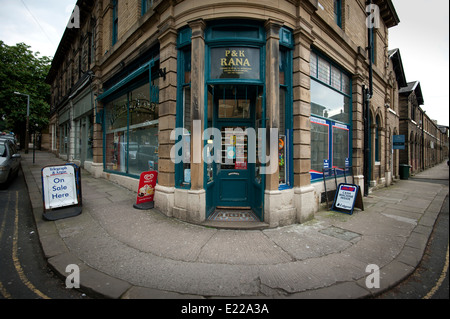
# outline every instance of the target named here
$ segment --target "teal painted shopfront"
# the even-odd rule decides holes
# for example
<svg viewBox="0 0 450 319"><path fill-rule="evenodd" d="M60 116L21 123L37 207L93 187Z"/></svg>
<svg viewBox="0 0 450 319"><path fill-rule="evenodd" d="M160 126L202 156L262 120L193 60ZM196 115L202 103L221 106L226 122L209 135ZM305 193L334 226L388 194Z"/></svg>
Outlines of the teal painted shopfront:
<svg viewBox="0 0 450 319"><path fill-rule="evenodd" d="M252 22L218 21L206 27L204 35L205 41L204 99L203 124L203 184L206 200L206 219L217 209L240 209L251 210L260 220L264 220L264 207L265 175L261 173L266 161L265 155L269 145L262 141L267 137L262 129L268 127L268 117L266 113L266 36L264 25ZM283 27L280 32L280 64L279 68L280 102L279 149L278 147L280 189L290 188L292 179L292 112L292 62L292 33ZM191 105L191 53L191 29L187 28L180 31L178 37L178 66L177 127L185 128L183 136L178 136L178 142L183 140L186 146L183 150L192 150L190 137L193 129L192 113L195 107ZM179 155L183 160L175 165L175 184L178 189L190 189L192 174L192 159L189 152L179 150Z"/></svg>

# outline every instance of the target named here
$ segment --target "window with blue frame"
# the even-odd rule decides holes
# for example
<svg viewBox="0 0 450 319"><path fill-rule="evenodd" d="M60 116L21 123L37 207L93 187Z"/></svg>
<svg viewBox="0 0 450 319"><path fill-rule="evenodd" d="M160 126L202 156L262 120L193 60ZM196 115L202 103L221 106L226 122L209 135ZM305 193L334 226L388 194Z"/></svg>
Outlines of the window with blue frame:
<svg viewBox="0 0 450 319"><path fill-rule="evenodd" d="M292 185L292 176L293 172L292 167L292 126L293 128L292 119L292 60L292 33L287 28L281 28L280 33L279 67L279 143L278 150L279 172L279 188L281 189L289 187Z"/></svg>
<svg viewBox="0 0 450 319"><path fill-rule="evenodd" d="M183 128L183 133L179 136L177 136L177 142L182 141L183 147L179 149L179 153L176 155L182 160L175 163L175 172L176 186L180 188L190 188L191 179L190 148L191 124L191 39L191 28L186 28L181 30L178 36L178 71L177 102L177 123L176 127Z"/></svg>
<svg viewBox="0 0 450 319"><path fill-rule="evenodd" d="M118 0L113 0L112 5L112 12L113 17L112 28L112 45L114 46L118 39Z"/></svg>
<svg viewBox="0 0 450 319"><path fill-rule="evenodd" d="M334 0L334 18L337 25L342 28L342 0Z"/></svg>
<svg viewBox="0 0 450 319"><path fill-rule="evenodd" d="M152 67L133 78L116 91L101 100L105 103L104 110L104 167L105 171L137 177L144 171L153 170L158 170L158 137L159 91L158 86L159 80L158 76L159 62ZM153 74L149 83L149 72Z"/></svg>
<svg viewBox="0 0 450 319"><path fill-rule="evenodd" d="M310 66L311 76L311 86L310 90L311 98L311 180L322 179L323 175L324 165L335 169L338 175L343 174L344 169L348 166L351 166L351 130L352 126L351 93L351 80L348 74L338 66L331 62L325 57L315 52L311 52Z"/></svg>
<svg viewBox="0 0 450 319"><path fill-rule="evenodd" d="M140 0L142 1L141 8L141 14L144 15L148 10L152 8L154 4L154 0Z"/></svg>

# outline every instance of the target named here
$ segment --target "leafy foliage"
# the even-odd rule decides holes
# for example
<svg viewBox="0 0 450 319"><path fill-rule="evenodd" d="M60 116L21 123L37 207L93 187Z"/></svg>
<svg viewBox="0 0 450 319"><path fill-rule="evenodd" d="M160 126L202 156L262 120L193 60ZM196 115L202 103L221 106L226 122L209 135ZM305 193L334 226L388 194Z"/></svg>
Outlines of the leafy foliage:
<svg viewBox="0 0 450 319"><path fill-rule="evenodd" d="M6 130L14 132L22 137L25 136L26 128L27 96L14 94L14 92L19 92L30 96L30 132L40 131L48 124L48 120L50 108L49 104L50 98L50 86L44 82L50 68L51 62L51 58L44 56L40 57L39 52L33 53L28 45L24 43L19 43L14 46L9 46L0 40L0 130Z"/></svg>

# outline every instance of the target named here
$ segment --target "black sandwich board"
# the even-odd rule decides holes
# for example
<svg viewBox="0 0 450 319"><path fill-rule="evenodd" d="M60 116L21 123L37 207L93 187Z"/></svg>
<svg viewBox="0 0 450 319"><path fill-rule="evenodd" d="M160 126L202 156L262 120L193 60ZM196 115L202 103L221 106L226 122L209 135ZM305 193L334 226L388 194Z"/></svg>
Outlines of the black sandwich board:
<svg viewBox="0 0 450 319"><path fill-rule="evenodd" d="M359 186L354 184L341 183L338 187L336 192L334 201L332 205L331 210L348 214L353 214L354 207L364 210L363 202L362 197L361 191Z"/></svg>

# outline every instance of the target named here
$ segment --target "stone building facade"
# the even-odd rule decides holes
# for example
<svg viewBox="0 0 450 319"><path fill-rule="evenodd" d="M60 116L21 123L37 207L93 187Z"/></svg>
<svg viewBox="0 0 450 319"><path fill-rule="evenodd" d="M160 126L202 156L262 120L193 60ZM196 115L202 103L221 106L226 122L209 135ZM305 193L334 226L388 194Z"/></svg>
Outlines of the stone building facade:
<svg viewBox="0 0 450 319"><path fill-rule="evenodd" d="M106 178L137 191L139 173L150 169L159 171L154 205L164 214L195 223L204 223L220 209L251 210L258 219L271 227L303 222L312 218L323 200L325 185L343 181L353 172L353 182L363 188L389 185L398 176L399 152L392 150L392 137L400 132L401 110L400 91L406 84L399 52L388 52L389 29L400 22L391 0L373 1L372 13L364 0L249 0L245 1L141 0L108 0L80 1L76 2L80 13L80 27L67 29L58 48L47 81L52 85L52 114L50 127L52 151L84 167L97 177ZM335 175L323 178L324 167L330 167ZM370 153L365 153L365 131L368 135ZM368 30L368 16L374 19L375 27ZM373 89L367 97L365 88Z"/></svg>
<svg viewBox="0 0 450 319"><path fill-rule="evenodd" d="M401 106L400 121L400 134L405 135L405 149L400 151L400 163L410 165L410 173L413 174L433 166L445 160L448 156L448 127L440 127L435 120L430 119L426 113L421 107L424 103L424 99L419 81L408 82L406 87L402 88L399 92Z"/></svg>

